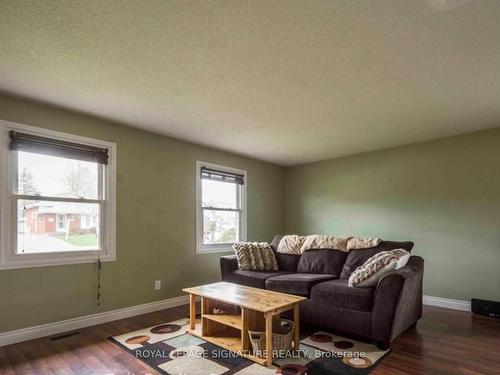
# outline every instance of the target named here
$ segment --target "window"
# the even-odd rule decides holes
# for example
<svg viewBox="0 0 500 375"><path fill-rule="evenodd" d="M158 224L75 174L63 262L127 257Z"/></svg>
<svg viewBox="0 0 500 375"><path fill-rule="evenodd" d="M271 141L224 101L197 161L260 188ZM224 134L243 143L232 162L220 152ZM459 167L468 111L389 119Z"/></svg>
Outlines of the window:
<svg viewBox="0 0 500 375"><path fill-rule="evenodd" d="M232 244L237 241L246 241L246 171L198 161L196 167L197 195L197 253L203 253L232 251Z"/></svg>
<svg viewBox="0 0 500 375"><path fill-rule="evenodd" d="M65 215L57 215L57 227L58 231L59 231L63 232L65 229Z"/></svg>
<svg viewBox="0 0 500 375"><path fill-rule="evenodd" d="M112 143L26 126L0 120L1 181L1 237L0 268L15 268L62 264L81 263L95 261L98 255L103 260L115 260L115 161L116 146Z"/></svg>

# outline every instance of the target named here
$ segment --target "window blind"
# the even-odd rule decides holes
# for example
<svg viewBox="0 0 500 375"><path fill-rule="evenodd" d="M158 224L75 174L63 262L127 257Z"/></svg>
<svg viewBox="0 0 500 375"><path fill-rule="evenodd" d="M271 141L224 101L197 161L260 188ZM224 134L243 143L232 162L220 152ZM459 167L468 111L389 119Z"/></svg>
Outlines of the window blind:
<svg viewBox="0 0 500 375"><path fill-rule="evenodd" d="M55 139L14 131L10 131L10 150L19 151L49 155L90 162L95 162L101 164L108 164L109 152L107 148L102 148Z"/></svg>
<svg viewBox="0 0 500 375"><path fill-rule="evenodd" d="M244 185L244 175L240 174L223 171L212 169L205 167L201 167L201 178L204 179L222 182L235 183L240 185Z"/></svg>

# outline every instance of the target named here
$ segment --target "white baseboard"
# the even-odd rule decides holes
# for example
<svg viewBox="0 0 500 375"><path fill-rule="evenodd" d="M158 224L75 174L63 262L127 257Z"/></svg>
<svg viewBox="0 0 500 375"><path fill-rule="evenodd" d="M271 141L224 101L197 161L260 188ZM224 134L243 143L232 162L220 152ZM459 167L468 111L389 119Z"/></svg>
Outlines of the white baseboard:
<svg viewBox="0 0 500 375"><path fill-rule="evenodd" d="M189 303L189 296L185 295L168 299L105 312L75 318L57 322L39 325L7 332L0 333L0 346L2 346L24 341L30 340L46 336L50 336L87 327L125 318L179 306Z"/></svg>
<svg viewBox="0 0 500 375"><path fill-rule="evenodd" d="M446 298L423 295L423 304L429 306L439 307L451 309L455 310L471 312L471 306L470 302L466 301L450 299Z"/></svg>
<svg viewBox="0 0 500 375"><path fill-rule="evenodd" d="M134 306L106 312L99 313L52 323L44 324L7 332L0 333L0 346L12 344L42 337L54 335L108 322L121 319L183 305L189 303L189 297L186 295L163 300ZM424 305L439 307L463 311L470 311L470 302L424 295L423 300Z"/></svg>

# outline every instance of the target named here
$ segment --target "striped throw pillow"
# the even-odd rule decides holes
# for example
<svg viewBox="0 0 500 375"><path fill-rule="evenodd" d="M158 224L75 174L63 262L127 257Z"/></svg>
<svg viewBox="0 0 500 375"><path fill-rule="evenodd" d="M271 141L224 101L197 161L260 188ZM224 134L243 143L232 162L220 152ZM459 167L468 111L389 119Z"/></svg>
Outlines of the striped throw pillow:
<svg viewBox="0 0 500 375"><path fill-rule="evenodd" d="M232 245L238 261L238 266L240 270L263 271L277 271L279 268L272 247L266 242L259 243L255 242L237 242Z"/></svg>
<svg viewBox="0 0 500 375"><path fill-rule="evenodd" d="M349 278L348 286L368 287L377 285L378 281L388 272L399 269L405 266L409 259L410 253L403 249L394 249L396 250L383 251L376 254L367 260L353 272Z"/></svg>

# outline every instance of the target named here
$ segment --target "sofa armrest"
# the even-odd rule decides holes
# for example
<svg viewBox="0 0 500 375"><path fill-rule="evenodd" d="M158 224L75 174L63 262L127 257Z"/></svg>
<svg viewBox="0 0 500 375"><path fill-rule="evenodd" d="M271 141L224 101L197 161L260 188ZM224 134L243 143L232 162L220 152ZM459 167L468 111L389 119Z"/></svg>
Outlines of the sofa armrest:
<svg viewBox="0 0 500 375"><path fill-rule="evenodd" d="M238 264L237 259L235 255L227 255L229 256L224 256L220 257L220 262L221 276L223 281L226 281L230 282L231 280L231 273L238 269Z"/></svg>
<svg viewBox="0 0 500 375"><path fill-rule="evenodd" d="M383 347L388 347L394 338L416 323L422 314L422 303L423 293L422 289L424 265L424 259L418 256L411 256L406 266L398 270L392 271L383 276L379 282L375 291L374 298L374 305L372 315L372 330L373 338Z"/></svg>

